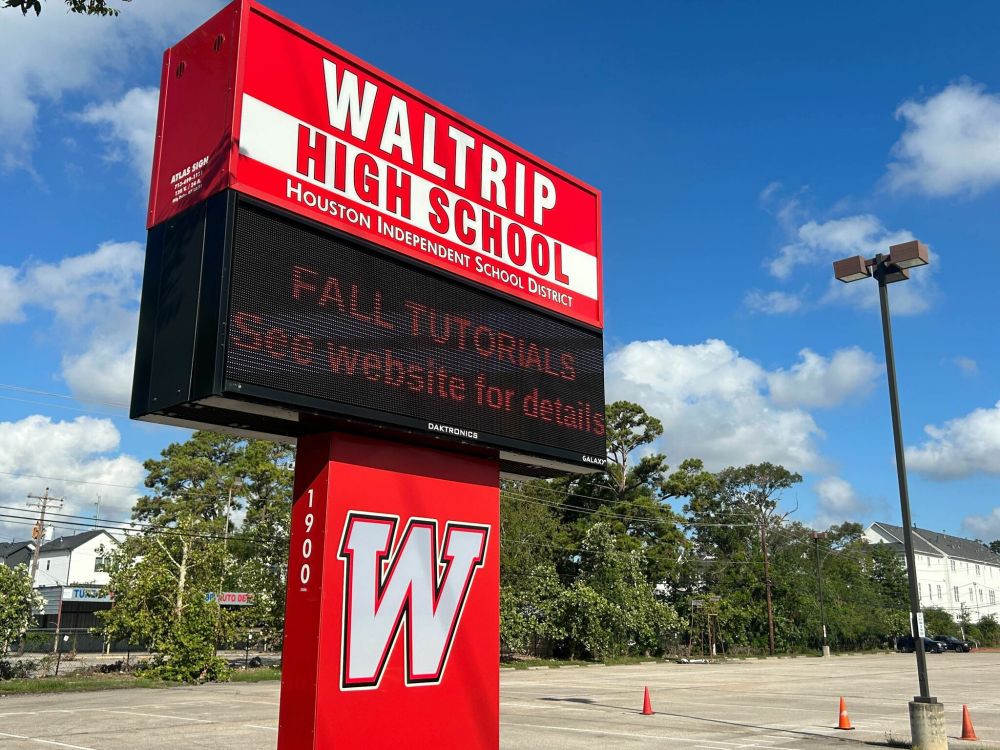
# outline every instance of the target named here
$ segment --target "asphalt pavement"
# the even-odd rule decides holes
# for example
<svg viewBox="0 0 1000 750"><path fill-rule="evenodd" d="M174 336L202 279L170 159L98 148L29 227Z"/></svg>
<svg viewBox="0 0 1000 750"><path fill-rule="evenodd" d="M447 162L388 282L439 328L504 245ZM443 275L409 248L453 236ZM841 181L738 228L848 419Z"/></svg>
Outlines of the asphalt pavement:
<svg viewBox="0 0 1000 750"><path fill-rule="evenodd" d="M502 671L501 678L501 747L505 749L690 748L697 750L825 750L909 739L907 705L917 687L913 655L885 654L881 655L736 660L715 664L655 663L615 667L591 666ZM270 682L64 694L0 697L0 750L36 750L53 747L74 750L144 750L194 748L251 750L275 748L277 732L278 683ZM954 747L1000 749L1000 653L972 653L928 656L931 691L944 703ZM962 703L967 704L980 742L959 742ZM836 730L840 696L844 696L854 731ZM641 714L644 687L649 687L654 716Z"/></svg>

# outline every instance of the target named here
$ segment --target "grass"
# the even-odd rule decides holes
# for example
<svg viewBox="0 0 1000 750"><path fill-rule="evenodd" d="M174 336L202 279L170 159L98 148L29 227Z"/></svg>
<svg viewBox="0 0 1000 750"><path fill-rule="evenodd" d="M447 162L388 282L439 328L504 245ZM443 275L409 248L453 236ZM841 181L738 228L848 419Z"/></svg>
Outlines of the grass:
<svg viewBox="0 0 1000 750"><path fill-rule="evenodd" d="M119 674L78 674L61 677L43 677L0 681L0 696L23 694L82 692L137 688L168 688L177 686L183 683ZM245 683L279 680L281 673L279 668L266 667L257 669L243 670L234 670L229 677L232 682Z"/></svg>
<svg viewBox="0 0 1000 750"><path fill-rule="evenodd" d="M243 670L234 670L229 677L231 682L249 683L267 681L280 680L281 676L281 670L276 667L264 667L260 668Z"/></svg>
<svg viewBox="0 0 1000 750"><path fill-rule="evenodd" d="M72 692L98 691L131 688L157 688L170 687L180 684L129 675L111 674L107 675L73 675L65 677L49 677L5 680L0 683L0 695L30 694L39 693Z"/></svg>
<svg viewBox="0 0 1000 750"><path fill-rule="evenodd" d="M592 661L557 659L526 658L500 662L501 669L509 669L550 668L577 667L601 665L611 666L618 665L629 665L656 662L672 661L672 658L639 656L625 656L621 657L610 657L604 660Z"/></svg>

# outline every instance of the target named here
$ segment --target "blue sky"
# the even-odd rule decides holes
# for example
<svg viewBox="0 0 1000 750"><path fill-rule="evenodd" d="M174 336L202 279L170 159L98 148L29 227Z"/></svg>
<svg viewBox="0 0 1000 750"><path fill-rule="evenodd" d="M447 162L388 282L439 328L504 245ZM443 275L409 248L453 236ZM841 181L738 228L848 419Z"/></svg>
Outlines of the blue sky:
<svg viewBox="0 0 1000 750"><path fill-rule="evenodd" d="M653 3L631 7L606 3L506 3L500 11L465 3L298 3L274 1L274 9L603 191L608 396L637 400L665 422L661 448L674 466L688 456L703 457L711 468L771 459L804 474L804 481L785 501L806 524L899 519L875 283L841 286L832 281L831 260L917 237L932 247L933 263L890 289L914 517L919 526L990 540L1000 538L1000 342L995 330L997 303L991 265L1000 223L1000 63L994 53L1000 9L989 3L965 4L961 13L931 3L761 4ZM93 515L100 494L103 517L124 518L143 478L141 464L184 431L129 422L126 415L144 241L144 214L161 52L221 6L195 0L134 0L116 20L71 18L52 0L40 18L0 12L0 182L4 198L0 226L0 506L18 507L49 484L72 514ZM24 535L28 529L0 512L0 539Z"/></svg>

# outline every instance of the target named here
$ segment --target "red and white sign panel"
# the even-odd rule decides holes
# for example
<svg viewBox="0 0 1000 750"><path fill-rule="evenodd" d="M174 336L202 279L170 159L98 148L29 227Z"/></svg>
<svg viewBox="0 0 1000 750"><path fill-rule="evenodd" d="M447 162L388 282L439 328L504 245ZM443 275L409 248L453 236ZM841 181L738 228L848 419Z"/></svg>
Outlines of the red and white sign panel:
<svg viewBox="0 0 1000 750"><path fill-rule="evenodd" d="M462 748L468 750L494 750L498 746L499 696L499 469L496 461L425 448L408 447L359 436L332 434L303 437L298 446L289 563L278 750L349 748Z"/></svg>
<svg viewBox="0 0 1000 750"><path fill-rule="evenodd" d="M150 227L223 187L232 187L301 215L589 325L602 327L600 223L600 193L343 51L249 0L242 0L226 8L199 31L167 52L149 218ZM239 34L240 44L231 43L230 34ZM198 109L206 98L210 99L206 112Z"/></svg>

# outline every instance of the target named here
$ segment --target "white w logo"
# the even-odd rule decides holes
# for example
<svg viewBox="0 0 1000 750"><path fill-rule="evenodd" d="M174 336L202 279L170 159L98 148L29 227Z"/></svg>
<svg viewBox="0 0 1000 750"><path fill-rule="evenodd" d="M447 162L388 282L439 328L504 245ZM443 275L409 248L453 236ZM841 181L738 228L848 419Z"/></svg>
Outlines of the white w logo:
<svg viewBox="0 0 1000 750"><path fill-rule="evenodd" d="M475 573L484 563L490 526L448 522L444 531L443 554L438 558L437 520L410 519L395 550L389 555L399 517L353 512L348 515L338 555L345 567L341 689L369 689L377 687L399 632L405 630L406 685L438 684L442 678L449 654Z"/></svg>

